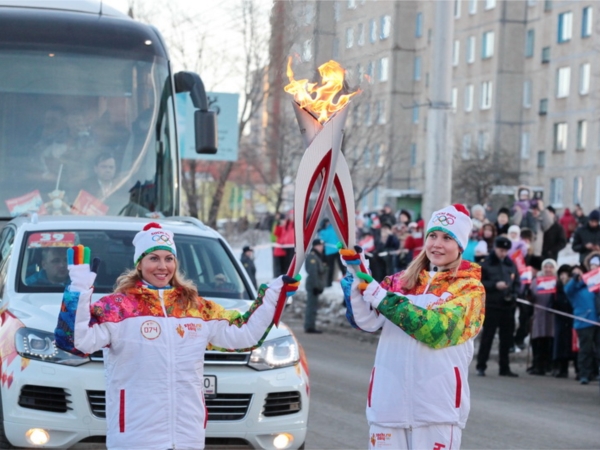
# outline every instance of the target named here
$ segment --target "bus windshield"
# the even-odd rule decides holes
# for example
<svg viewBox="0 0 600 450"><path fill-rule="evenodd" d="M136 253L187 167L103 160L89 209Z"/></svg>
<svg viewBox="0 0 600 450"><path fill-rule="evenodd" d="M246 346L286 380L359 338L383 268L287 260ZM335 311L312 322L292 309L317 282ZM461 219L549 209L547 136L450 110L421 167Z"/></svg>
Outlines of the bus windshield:
<svg viewBox="0 0 600 450"><path fill-rule="evenodd" d="M30 212L53 215L122 215L154 217L171 215L176 201L174 187L177 183L177 171L173 101L167 60L158 55L136 58L130 53L125 54L109 49L88 51L70 45L32 48L15 45L13 49L4 44L0 50L0 218L7 218Z"/></svg>

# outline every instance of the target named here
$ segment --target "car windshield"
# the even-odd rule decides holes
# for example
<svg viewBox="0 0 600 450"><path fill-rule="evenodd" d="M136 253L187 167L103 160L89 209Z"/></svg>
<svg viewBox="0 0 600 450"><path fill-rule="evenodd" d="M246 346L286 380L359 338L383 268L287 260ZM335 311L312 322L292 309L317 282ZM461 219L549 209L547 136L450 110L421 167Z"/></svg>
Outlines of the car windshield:
<svg viewBox="0 0 600 450"><path fill-rule="evenodd" d="M134 249L132 242L135 232L119 230L55 230L29 233L25 237L18 278L18 291L33 293L62 292L69 281L66 259L66 251L68 247L79 244L90 247L92 258L97 257L101 260L94 285L95 293L111 293L119 275L133 268ZM197 286L199 295L209 298L221 298L251 300L251 293L233 260L232 256L222 242L216 239L197 236L176 234L177 250L179 270Z"/></svg>

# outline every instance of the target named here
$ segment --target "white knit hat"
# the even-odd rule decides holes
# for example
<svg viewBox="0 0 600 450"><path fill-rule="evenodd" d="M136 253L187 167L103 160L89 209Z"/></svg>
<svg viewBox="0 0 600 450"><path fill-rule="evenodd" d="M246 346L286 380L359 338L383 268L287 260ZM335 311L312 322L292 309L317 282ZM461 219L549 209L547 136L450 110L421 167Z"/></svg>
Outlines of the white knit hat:
<svg viewBox="0 0 600 450"><path fill-rule="evenodd" d="M136 234L133 240L133 244L135 249L134 256L134 264L137 264L148 253L157 250L168 250L176 256L176 249L172 231L164 230L158 223L152 222L146 225L141 231Z"/></svg>
<svg viewBox="0 0 600 450"><path fill-rule="evenodd" d="M452 237L458 244L462 252L466 248L469 236L473 226L468 210L462 204L455 204L446 207L433 213L427 227L426 237L433 231L441 231Z"/></svg>

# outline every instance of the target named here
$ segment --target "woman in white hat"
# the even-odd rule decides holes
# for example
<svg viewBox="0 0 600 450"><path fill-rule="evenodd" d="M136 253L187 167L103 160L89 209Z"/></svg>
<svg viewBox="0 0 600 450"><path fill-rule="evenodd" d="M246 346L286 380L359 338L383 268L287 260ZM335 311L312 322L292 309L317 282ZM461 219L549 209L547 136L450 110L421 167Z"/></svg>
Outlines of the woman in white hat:
<svg viewBox="0 0 600 450"><path fill-rule="evenodd" d="M199 297L193 283L185 279L178 270L177 253L173 233L152 222L134 237L134 269L118 278L115 292L90 305L95 275L90 269L90 265L70 262L69 269L71 284L65 293L56 331L56 343L61 349L86 355L103 348L106 379L107 448L112 449L204 449L207 412L204 401L203 384L204 353L208 345L228 351L239 351L260 346L272 325L277 302L282 289L291 294L298 286L289 277L281 276L270 283L260 287L258 297L245 314L225 309L217 303Z"/></svg>
<svg viewBox="0 0 600 450"><path fill-rule="evenodd" d="M461 205L451 205L433 213L426 229L424 250L408 267L406 271L386 277L380 285L364 272L367 266L361 252L347 249L340 250L342 260L348 265L348 275L342 282L349 320L354 327L370 332L382 329L371 377L367 405L367 417L370 427L369 448L419 449L446 448L458 449L470 409L470 396L467 377L474 350L473 341L483 324L485 291L481 282L481 270L477 264L461 260L473 226L467 210Z"/></svg>

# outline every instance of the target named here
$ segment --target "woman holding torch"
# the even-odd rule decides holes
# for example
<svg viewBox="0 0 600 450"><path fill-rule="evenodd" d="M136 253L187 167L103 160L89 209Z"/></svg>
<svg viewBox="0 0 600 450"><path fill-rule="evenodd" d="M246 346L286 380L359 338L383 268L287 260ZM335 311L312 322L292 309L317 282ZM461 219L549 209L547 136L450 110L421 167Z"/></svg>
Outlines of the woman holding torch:
<svg viewBox="0 0 600 450"><path fill-rule="evenodd" d="M386 277L380 285L366 272L367 264L359 249L340 249L342 260L350 270L342 282L349 320L354 327L370 332L382 329L370 382L367 404L367 417L370 427L369 448L420 449L456 449L460 447L462 430L465 426L470 408L470 396L467 377L474 350L473 341L483 324L485 291L480 281L481 275L480 266L463 260L461 256L467 244L472 222L465 207L461 205L451 205L433 213L426 229L424 249L405 271Z"/></svg>

